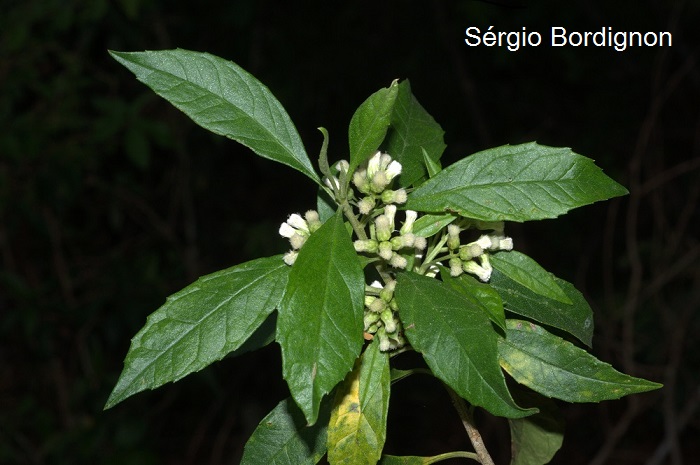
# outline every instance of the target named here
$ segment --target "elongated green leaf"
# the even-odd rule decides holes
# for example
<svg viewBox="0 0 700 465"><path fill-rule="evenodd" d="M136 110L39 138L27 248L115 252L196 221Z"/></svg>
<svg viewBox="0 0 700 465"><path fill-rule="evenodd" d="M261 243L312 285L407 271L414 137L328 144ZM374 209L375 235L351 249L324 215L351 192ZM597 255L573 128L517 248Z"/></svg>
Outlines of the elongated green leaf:
<svg viewBox="0 0 700 465"><path fill-rule="evenodd" d="M555 454L562 447L564 432L564 418L553 400L543 397L536 393L523 391L514 395L518 402L538 408L539 413L525 418L508 420L511 434L511 465L543 465L549 463Z"/></svg>
<svg viewBox="0 0 700 465"><path fill-rule="evenodd" d="M498 337L487 315L487 311L478 300L453 290L445 283L413 273L407 272L399 274L395 294L406 335L414 349L421 353L434 374L470 403L484 408L495 415L516 418L535 413L517 406L511 397L506 385L504 376L498 364L497 341Z"/></svg>
<svg viewBox="0 0 700 465"><path fill-rule="evenodd" d="M412 93L409 81L404 79L399 85L399 90L391 119L391 128L387 135L385 146L387 152L402 165L402 172L398 179L398 184L402 187L410 186L426 176L426 162L423 155L424 150L431 161L439 167L439 160L445 148L445 144L443 138L444 132L440 126L420 104Z"/></svg>
<svg viewBox="0 0 700 465"><path fill-rule="evenodd" d="M443 170L420 186L409 195L406 207L414 210L432 212L452 211L469 218L489 221L522 221L554 218L574 208L626 194L627 190L605 175L590 159L577 154L567 148L557 148L540 145L533 142L514 146L508 145L486 150L467 157Z"/></svg>
<svg viewBox="0 0 700 465"><path fill-rule="evenodd" d="M362 348L363 332L364 274L341 215L339 211L312 234L301 249L289 275L289 281L278 312L277 339L282 349L283 373L293 397L311 425L316 421L320 400L350 371Z"/></svg>
<svg viewBox="0 0 700 465"><path fill-rule="evenodd" d="M168 298L165 304L149 316L145 325L134 337L124 363L124 369L104 408L110 408L135 393L178 380L191 373L198 371L240 347L256 330L274 310L279 303L286 285L289 270L279 255L244 263L200 278L194 283Z"/></svg>
<svg viewBox="0 0 700 465"><path fill-rule="evenodd" d="M648 391L660 388L660 384L637 378L618 372L608 364L600 361L587 352L531 323L519 320L507 320L506 339L499 339L498 347L501 366L518 382L548 397L553 397L569 402L598 402L604 400L617 399L626 395Z"/></svg>
<svg viewBox="0 0 700 465"><path fill-rule="evenodd" d="M115 59L134 73L137 78L190 117L197 124L210 131L234 140L248 147L260 156L283 163L303 173L316 182L320 183L294 125L283 107L266 86L233 62L205 53L177 49L172 50L137 52L110 52Z"/></svg>
<svg viewBox="0 0 700 465"><path fill-rule="evenodd" d="M500 294L504 304L504 308L510 312L532 319L540 323L564 330L576 337L590 347L591 346L594 327L593 314L590 306L582 294L571 284L558 278L554 278L560 288L564 291L571 301L571 306L556 300L547 298L535 293L531 290L507 277L497 269L493 270L489 284Z"/></svg>
<svg viewBox="0 0 700 465"><path fill-rule="evenodd" d="M430 237L438 233L445 227L457 219L457 216L450 214L434 215L430 214L426 214L419 217L415 222L413 226L413 233L417 236Z"/></svg>
<svg viewBox="0 0 700 465"><path fill-rule="evenodd" d="M536 262L528 256L517 251L510 251L493 255L490 260L493 267L514 281L535 293L560 302L571 305L573 303L562 289L558 285L553 275L545 270Z"/></svg>
<svg viewBox="0 0 700 465"><path fill-rule="evenodd" d="M395 81L387 88L381 89L373 94L358 107L351 120L349 127L350 167L349 172L351 173L378 149L385 137L390 124L393 107L397 97L399 84Z"/></svg>
<svg viewBox="0 0 700 465"><path fill-rule="evenodd" d="M503 304L500 295L488 284L480 282L472 276L465 274L455 278L450 276L449 270L444 267L440 267L441 274L443 281L449 284L452 288L477 300L481 304L480 307L486 310L486 313L490 320L505 331L505 314Z"/></svg>
<svg viewBox="0 0 700 465"><path fill-rule="evenodd" d="M408 456L401 456L383 455L378 465L426 465L432 463L430 460L430 457Z"/></svg>
<svg viewBox="0 0 700 465"><path fill-rule="evenodd" d="M305 416L290 397L281 402L262 420L245 445L241 465L312 465L317 463L326 452L327 427L330 408L326 407L321 409L319 420L316 425L306 426Z"/></svg>
<svg viewBox="0 0 700 465"><path fill-rule="evenodd" d="M356 465L373 465L378 462L386 439L386 428L391 381L388 355L379 351L379 344L375 341L369 345L351 373L336 392L335 403L330 419L328 433L328 460L333 465L341 464Z"/></svg>

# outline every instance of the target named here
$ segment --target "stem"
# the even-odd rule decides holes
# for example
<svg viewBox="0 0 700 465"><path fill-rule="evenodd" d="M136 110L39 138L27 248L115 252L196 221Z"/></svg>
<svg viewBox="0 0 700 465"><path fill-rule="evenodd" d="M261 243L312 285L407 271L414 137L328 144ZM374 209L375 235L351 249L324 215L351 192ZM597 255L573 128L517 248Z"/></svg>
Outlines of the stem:
<svg viewBox="0 0 700 465"><path fill-rule="evenodd" d="M452 452L445 453L431 457L427 459L426 464L431 464L450 459L451 458L466 458L475 460L479 461L478 455L472 452L456 451Z"/></svg>
<svg viewBox="0 0 700 465"><path fill-rule="evenodd" d="M453 390L449 386L444 385L449 394L454 405L461 419L466 431L478 457L477 460L483 465L495 465L486 448L480 434L475 425L471 409L467 406L465 401Z"/></svg>

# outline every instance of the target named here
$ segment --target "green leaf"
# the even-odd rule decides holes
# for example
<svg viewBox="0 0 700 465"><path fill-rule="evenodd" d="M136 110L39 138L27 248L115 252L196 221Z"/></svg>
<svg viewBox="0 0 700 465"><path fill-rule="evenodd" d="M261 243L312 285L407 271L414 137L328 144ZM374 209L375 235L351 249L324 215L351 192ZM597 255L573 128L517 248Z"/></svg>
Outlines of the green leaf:
<svg viewBox="0 0 700 465"><path fill-rule="evenodd" d="M379 351L379 344L375 341L369 345L351 373L336 392L335 405L331 413L328 432L328 459L331 464L374 465L379 460L386 438L386 428L391 384L388 355Z"/></svg>
<svg viewBox="0 0 700 465"><path fill-rule="evenodd" d="M660 384L629 376L613 369L609 364L602 362L583 350L532 323L519 320L507 320L506 339L500 338L498 347L501 366L518 382L545 396L557 398L569 402L598 402L604 400L617 399L630 394L644 392L660 388Z"/></svg>
<svg viewBox="0 0 700 465"><path fill-rule="evenodd" d="M316 182L320 183L293 123L283 107L266 86L233 62L208 54L179 49L172 50L137 52L109 52L115 59L134 73L138 79L187 115L197 124L210 131L234 140L248 147L260 156L283 163L303 173Z"/></svg>
<svg viewBox="0 0 700 465"><path fill-rule="evenodd" d="M535 407L540 411L536 414L525 418L508 420L511 434L511 465L543 465L549 463L555 454L562 447L564 432L564 418L554 401L532 392L516 392L515 398L518 402Z"/></svg>
<svg viewBox="0 0 700 465"><path fill-rule="evenodd" d="M324 222L333 216L336 212L338 207L334 200L330 196L325 190L319 188L317 192L317 212L319 213L319 217L322 222Z"/></svg>
<svg viewBox="0 0 700 465"><path fill-rule="evenodd" d="M189 374L200 370L242 346L274 310L281 300L290 270L279 255L250 261L203 277L167 299L166 303L148 317L146 324L134 337L124 363L124 368L116 385L104 408L109 408L136 393L178 380Z"/></svg>
<svg viewBox="0 0 700 465"><path fill-rule="evenodd" d="M394 80L389 87L381 89L373 94L358 107L351 120L349 127L350 164L349 173L352 173L355 169L376 152L384 139L391 122L392 110L397 97L399 84Z"/></svg>
<svg viewBox="0 0 700 465"><path fill-rule="evenodd" d="M404 79L399 85L399 90L391 119L391 128L388 133L385 144L385 150L402 165L402 172L398 179L398 184L402 187L410 186L426 176L426 162L423 155L424 150L432 162L439 167L439 160L446 146L443 139L444 132L440 126L433 118L420 104L412 93L409 81Z"/></svg>
<svg viewBox="0 0 700 465"><path fill-rule="evenodd" d="M488 284L479 282L476 278L466 274L461 275L455 278L451 276L448 269L444 267L440 267L442 277L444 282L448 283L453 289L458 291L479 301L481 308L486 309L486 314L492 322L505 331L505 314L503 304L500 295Z"/></svg>
<svg viewBox="0 0 700 465"><path fill-rule="evenodd" d="M311 425L316 421L320 400L350 371L362 348L363 333L364 277L356 252L339 211L311 235L301 249L289 275L289 281L278 312L277 339L282 349L283 373L293 397Z"/></svg>
<svg viewBox="0 0 700 465"><path fill-rule="evenodd" d="M426 362L435 375L471 404L485 408L494 415L516 418L535 413L517 406L511 397L506 385L504 376L498 364L497 335L487 316L488 311L477 299L453 290L445 283L410 272L399 273L395 293L405 333L413 348L422 354Z"/></svg>
<svg viewBox="0 0 700 465"><path fill-rule="evenodd" d="M434 160L430 157L425 149L421 147L422 154L423 156L423 160L425 164L429 178L432 178L442 170L441 164L439 160Z"/></svg>
<svg viewBox="0 0 700 465"><path fill-rule="evenodd" d="M444 226L445 227L457 219L457 216L450 214L434 215L430 214L426 214L420 216L414 223L413 228L413 232L415 235L427 238L432 236L443 230Z"/></svg>
<svg viewBox="0 0 700 465"><path fill-rule="evenodd" d="M558 285L553 275L544 269L530 257L517 251L510 251L492 255L490 261L493 267L514 281L535 293L560 302L571 305L573 303L562 289Z"/></svg>
<svg viewBox="0 0 700 465"><path fill-rule="evenodd" d="M567 148L546 147L533 142L514 146L508 145L486 150L467 157L446 168L413 191L409 196L406 208L426 212L454 212L465 217L488 221L522 221L554 218L574 208L626 194L627 190L604 174L590 159L577 154Z"/></svg>
<svg viewBox="0 0 700 465"><path fill-rule="evenodd" d="M430 457L406 456L401 456L383 455L378 465L426 465L431 463Z"/></svg>
<svg viewBox="0 0 700 465"><path fill-rule="evenodd" d="M326 452L327 425L330 408L323 408L318 423L312 426L306 426L305 416L290 397L281 402L262 420L245 445L241 465L293 465L316 464Z"/></svg>
<svg viewBox="0 0 700 465"><path fill-rule="evenodd" d="M564 330L576 337L590 347L592 343L594 326L592 309L584 297L572 284L555 277L555 281L568 297L573 304L568 305L556 300L544 297L519 284L503 274L497 268L491 274L490 284L501 296L505 310L534 320L540 323Z"/></svg>

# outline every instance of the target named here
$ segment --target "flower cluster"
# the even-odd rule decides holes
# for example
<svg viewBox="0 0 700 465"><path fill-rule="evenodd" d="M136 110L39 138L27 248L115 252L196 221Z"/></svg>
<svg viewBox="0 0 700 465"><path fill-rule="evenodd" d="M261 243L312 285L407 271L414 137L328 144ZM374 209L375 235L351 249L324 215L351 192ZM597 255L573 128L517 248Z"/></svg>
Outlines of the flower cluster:
<svg viewBox="0 0 700 465"><path fill-rule="evenodd" d="M417 212L409 210L406 211L406 219L403 223L398 235L395 235L395 223L396 205L386 205L383 209L383 213L376 217L370 227L370 238L365 240L358 240L354 241L354 247L357 252L377 255L395 268L405 269L407 265L407 259L398 252L402 249L411 248L423 250L427 243L425 238L413 234L413 224L417 217Z"/></svg>
<svg viewBox="0 0 700 465"><path fill-rule="evenodd" d="M320 228L322 224L318 214L315 210L308 210L305 214L303 219L299 214L294 214L290 215L286 222L282 223L279 230L279 234L284 237L289 239L292 249L284 255L283 259L286 264L291 266L296 260L299 250L303 245L311 234Z"/></svg>
<svg viewBox="0 0 700 465"><path fill-rule="evenodd" d="M461 244L459 235L461 231L460 227L454 224L450 224L447 229L448 236L447 243L448 248L453 254L449 261L451 276L458 276L465 272L477 276L480 280L485 282L489 280L492 272L492 267L489 260L489 256L488 252L493 252L502 250L507 251L512 250L513 246L512 238L504 236L501 232L498 231L490 235L482 235L475 241L462 245Z"/></svg>
<svg viewBox="0 0 700 465"><path fill-rule="evenodd" d="M401 320L398 317L398 307L393 295L396 284L396 280L389 280L386 284L386 286L382 286L378 281L373 282L368 288L365 298L364 325L364 330L368 338L378 338L381 351L388 351L397 349L403 347L406 341L403 335Z"/></svg>
<svg viewBox="0 0 700 465"><path fill-rule="evenodd" d="M385 204L402 204L406 202L407 196L405 189L392 190L388 188L394 178L401 174L402 168L401 164L397 161L392 159L388 154L378 151L367 161L367 166L358 168L353 175L352 180L357 189L364 197L358 201L358 209L361 214L366 215L370 213L375 207L380 199Z"/></svg>
<svg viewBox="0 0 700 465"><path fill-rule="evenodd" d="M503 235L503 222L490 222L461 218L440 231L440 235L432 239L429 248L427 238L414 234L414 224L418 217L417 211L405 210L405 218L399 229L396 223L397 205L407 202L406 189L391 190L391 185L394 179L401 174L402 166L387 154L378 151L352 174L352 180L357 192L347 190L349 163L343 159L334 165L334 173L324 178L324 183L339 203L345 202L345 208L353 204L359 214L354 218L348 218L352 224L358 237L353 244L355 251L372 259L385 284L376 281L365 288L364 323L365 339L378 339L381 351L389 351L401 348L406 344L394 294L396 283L394 278L396 270L408 268L429 277L436 277L444 260L449 260L450 275L457 276L466 273L473 274L484 282L490 279L492 271L488 253L514 248L512 239ZM302 216L293 213L280 227L279 233L290 241L292 248L284 257L285 263L291 266L296 261L299 250L314 231L322 226L317 211L309 210ZM482 235L475 241L462 244L460 234L464 229L473 229L491 232Z"/></svg>

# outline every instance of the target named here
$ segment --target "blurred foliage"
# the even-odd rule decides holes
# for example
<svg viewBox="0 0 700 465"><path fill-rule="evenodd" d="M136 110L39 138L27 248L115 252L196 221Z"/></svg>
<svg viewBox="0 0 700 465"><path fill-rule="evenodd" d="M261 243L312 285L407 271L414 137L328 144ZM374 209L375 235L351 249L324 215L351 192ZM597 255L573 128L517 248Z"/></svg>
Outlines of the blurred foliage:
<svg viewBox="0 0 700 465"><path fill-rule="evenodd" d="M308 2L308 9L294 2L239 0L234 1L92 0L5 1L0 16L0 441L0 464L86 464L235 463L252 428L285 394L277 347L223 362L177 384L143 394L106 413L101 410L117 376L130 339L164 298L206 272L285 250L275 231L286 214L314 205L313 189L305 179L230 142L199 129L108 58L107 49L130 51L179 47L210 52L236 61L270 87L297 124L310 155L320 150L319 125L329 129L332 155L346 157L347 127L353 109L373 91L397 78L409 78L416 96L447 132L446 163L489 146L530 141L569 147L590 157L634 193L626 200L579 210L553 224L512 225L518 248L541 259L541 264L588 293L597 311L600 356L628 372L667 383L664 392L641 397L642 413L609 452L611 463L637 463L669 436L672 456L697 457L698 420L691 417L674 437L668 430L698 396L697 343L700 278L698 271L698 159L700 155L700 71L698 57L700 4L688 1L592 2L556 7L526 1L384 2ZM556 24L578 30L673 30L672 49L632 49L622 53L606 49L533 47L516 51L463 45L465 27L493 25L499 30L537 30L543 33ZM388 439L388 452L430 455L433 449L407 450L429 434L437 451L467 447L458 421L446 422L433 412L451 408L427 380L399 388L406 409L390 413L390 422L417 425ZM585 463L601 450L627 403L572 407L561 463ZM494 442L504 435L484 422ZM625 334L631 314L635 340Z"/></svg>

